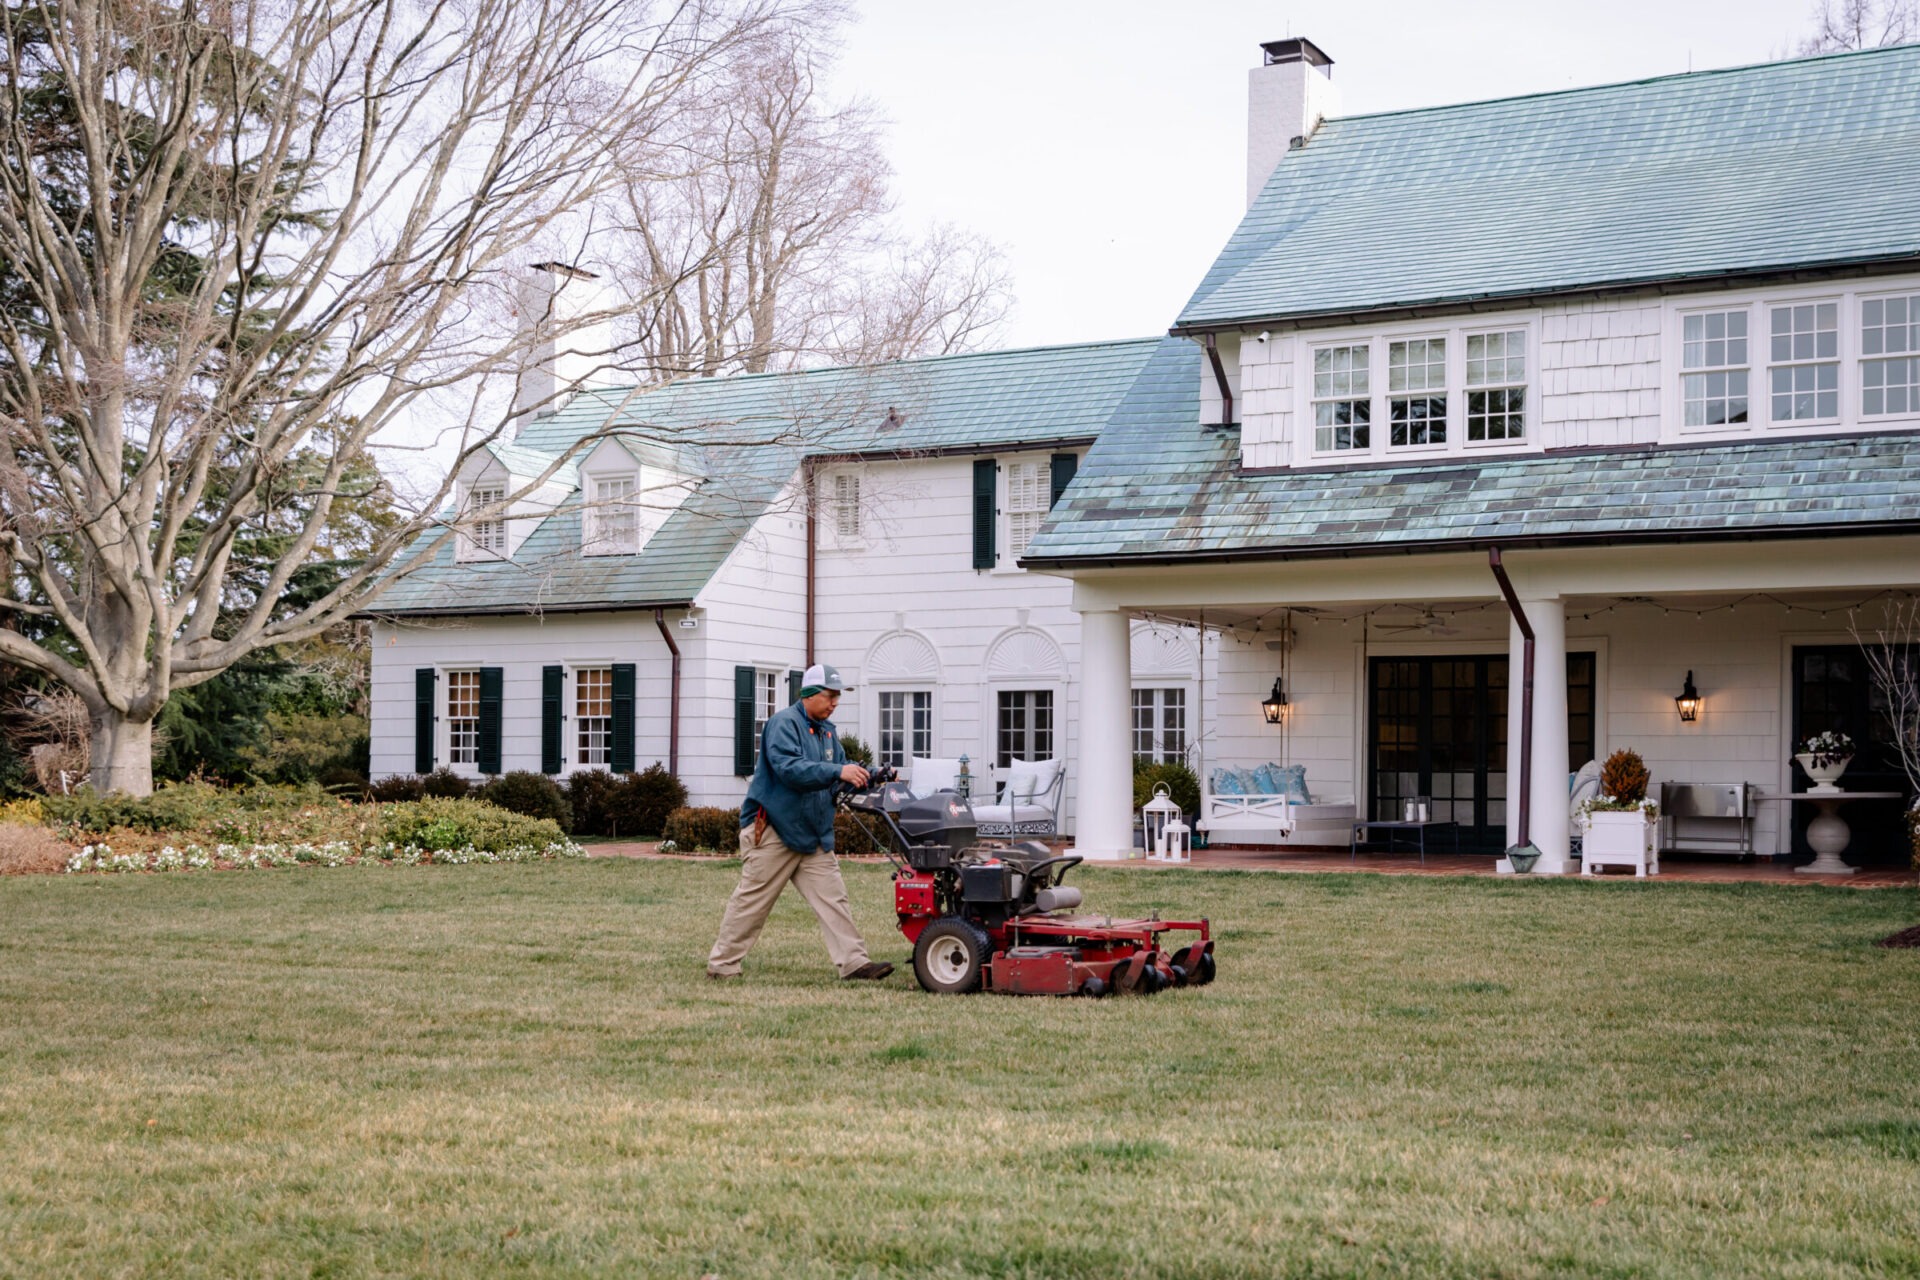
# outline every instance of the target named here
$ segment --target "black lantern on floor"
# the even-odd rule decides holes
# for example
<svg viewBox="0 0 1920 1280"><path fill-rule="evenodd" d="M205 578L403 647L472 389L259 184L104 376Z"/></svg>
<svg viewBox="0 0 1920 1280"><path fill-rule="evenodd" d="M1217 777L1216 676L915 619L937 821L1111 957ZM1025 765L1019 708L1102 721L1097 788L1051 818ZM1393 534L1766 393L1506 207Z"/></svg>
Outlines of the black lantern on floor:
<svg viewBox="0 0 1920 1280"><path fill-rule="evenodd" d="M1682 691L1675 699L1679 717L1682 722L1693 722L1697 720L1702 698L1694 685L1693 672L1689 670L1686 677Z"/></svg>
<svg viewBox="0 0 1920 1280"><path fill-rule="evenodd" d="M1283 678L1276 677L1271 693L1261 705L1267 723L1276 725L1284 723L1287 717L1289 706L1288 700L1283 688Z"/></svg>

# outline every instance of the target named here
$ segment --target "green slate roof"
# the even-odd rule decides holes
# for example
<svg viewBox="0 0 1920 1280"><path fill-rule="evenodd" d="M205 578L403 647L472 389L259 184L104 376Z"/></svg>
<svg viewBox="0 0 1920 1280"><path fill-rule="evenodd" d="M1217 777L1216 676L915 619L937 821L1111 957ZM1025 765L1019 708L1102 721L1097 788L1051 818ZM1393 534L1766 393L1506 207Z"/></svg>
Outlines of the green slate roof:
<svg viewBox="0 0 1920 1280"><path fill-rule="evenodd" d="M1178 328L1554 293L1604 286L1920 256L1920 46L1906 46L1456 106L1326 120L1303 148L1287 153L1179 317Z"/></svg>
<svg viewBox="0 0 1920 1280"><path fill-rule="evenodd" d="M429 561L403 560L396 580L368 609L375 614L505 612L649 607L691 603L744 534L794 476L803 457L855 454L881 457L925 451L1035 447L1093 438L1110 418L1159 344L1152 338L900 361L876 366L681 381L657 388L583 392L552 416L536 419L494 452L516 476L532 477L548 462L602 427L616 427L629 451L698 480L696 488L637 555L582 556L580 514L564 510L543 520L509 561L456 562L451 539ZM567 464L565 482L577 483L576 466Z"/></svg>
<svg viewBox="0 0 1920 1280"><path fill-rule="evenodd" d="M1035 568L1428 550L1448 547L1864 532L1920 526L1920 433L1569 452L1449 463L1433 461L1242 474L1237 431L1198 428L1200 352L1191 340L1169 338L1154 356L1021 562Z"/></svg>

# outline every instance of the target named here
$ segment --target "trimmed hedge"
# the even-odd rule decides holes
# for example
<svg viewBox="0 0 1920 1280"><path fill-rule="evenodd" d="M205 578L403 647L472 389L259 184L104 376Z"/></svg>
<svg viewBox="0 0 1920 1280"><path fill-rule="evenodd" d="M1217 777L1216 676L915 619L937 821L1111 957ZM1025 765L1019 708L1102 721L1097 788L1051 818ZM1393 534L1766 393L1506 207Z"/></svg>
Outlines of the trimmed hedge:
<svg viewBox="0 0 1920 1280"><path fill-rule="evenodd" d="M730 854L738 853L739 810L714 807L680 807L671 812L664 823L663 838L673 842L680 850L689 852L702 851Z"/></svg>
<svg viewBox="0 0 1920 1280"><path fill-rule="evenodd" d="M298 815L304 810L336 808L342 803L316 784L297 786L261 786L230 790L201 782L164 785L147 797L134 797L118 792L100 796L87 786L68 795L51 795L41 798L42 809L47 819L95 835L118 829L154 832L216 829L224 825L248 826L254 818Z"/></svg>
<svg viewBox="0 0 1920 1280"><path fill-rule="evenodd" d="M431 797L418 801L392 804L381 810L382 838L399 846L411 845L430 850L472 849L496 853L518 848L541 848L565 842L565 835L554 821L510 812L481 800Z"/></svg>
<svg viewBox="0 0 1920 1280"><path fill-rule="evenodd" d="M618 837L651 838L660 836L671 813L685 806L688 798L687 788L658 761L645 770L628 775L605 796L602 809L607 828L605 834Z"/></svg>
<svg viewBox="0 0 1920 1280"><path fill-rule="evenodd" d="M572 829L572 809L569 800L555 781L542 773L521 770L508 772L490 780L473 792L475 798L517 814L551 820L564 832Z"/></svg>

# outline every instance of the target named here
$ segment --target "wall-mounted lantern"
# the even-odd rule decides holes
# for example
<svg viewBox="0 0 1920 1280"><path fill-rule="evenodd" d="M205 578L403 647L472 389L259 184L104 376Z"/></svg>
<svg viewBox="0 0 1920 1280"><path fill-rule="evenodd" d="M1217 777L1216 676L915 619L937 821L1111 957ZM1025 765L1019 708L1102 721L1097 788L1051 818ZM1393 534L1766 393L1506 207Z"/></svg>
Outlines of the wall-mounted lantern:
<svg viewBox="0 0 1920 1280"><path fill-rule="evenodd" d="M1271 694L1261 703L1266 723L1276 725L1285 723L1289 710L1289 702L1283 687L1283 678L1276 677Z"/></svg>
<svg viewBox="0 0 1920 1280"><path fill-rule="evenodd" d="M1701 704L1701 697L1694 683L1693 672L1689 670L1686 677L1682 692L1674 699L1681 722L1693 722L1697 720Z"/></svg>

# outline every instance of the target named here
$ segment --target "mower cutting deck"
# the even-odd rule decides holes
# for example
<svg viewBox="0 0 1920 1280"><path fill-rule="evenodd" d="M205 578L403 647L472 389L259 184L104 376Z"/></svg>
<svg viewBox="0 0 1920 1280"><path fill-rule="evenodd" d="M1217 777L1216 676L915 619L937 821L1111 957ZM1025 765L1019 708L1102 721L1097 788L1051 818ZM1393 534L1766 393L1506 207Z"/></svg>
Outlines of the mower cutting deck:
<svg viewBox="0 0 1920 1280"><path fill-rule="evenodd" d="M902 932L914 945L914 971L922 988L933 993L959 993L985 989L1015 994L1099 996L1113 992L1153 993L1167 987L1210 983L1216 970L1208 920L1123 919L1070 912L1083 905L1080 889L1060 883L1066 872L1083 860L1075 855L1055 855L1040 843L978 844L971 806L952 792L916 799L883 768L864 790L843 793L842 804L854 813L880 819L887 834L873 833L895 864L896 911ZM1196 931L1199 937L1169 952L1163 934Z"/></svg>

